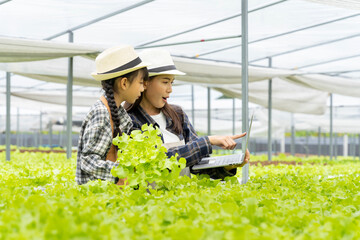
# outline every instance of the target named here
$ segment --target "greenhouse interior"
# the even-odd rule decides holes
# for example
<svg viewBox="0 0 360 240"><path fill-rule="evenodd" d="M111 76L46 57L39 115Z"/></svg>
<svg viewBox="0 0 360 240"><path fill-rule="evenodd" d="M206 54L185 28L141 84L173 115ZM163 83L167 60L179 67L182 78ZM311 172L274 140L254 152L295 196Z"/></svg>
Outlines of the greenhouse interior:
<svg viewBox="0 0 360 240"><path fill-rule="evenodd" d="M1 164L0 239L295 239L360 239L360 211L360 2L355 0L257 0L197 1L181 0L80 1L58 0L0 0L0 158ZM127 150L118 149L116 164L109 172L110 178L125 179L126 185L113 184L96 171L94 180L79 185L75 179L81 160L80 136L84 120L90 109L104 93L99 82L92 77L98 55L110 47L129 45L138 53L151 49L165 49L170 53L176 68L187 74L175 76L169 103L180 106L196 132L198 139L208 139L210 152L198 157L197 164L204 157L241 156L243 162L230 170L223 166L198 173L193 170L186 157L201 147L195 140L196 148L172 157L156 144L162 139L144 135L154 130L150 128L128 138L120 136L112 141L125 141ZM231 136L246 132L248 136L235 139L236 146L231 150L211 143L210 136ZM137 146L139 137L146 139L141 146L150 146L151 150ZM179 169L189 168L192 175L182 176ZM247 148L250 154L247 163L244 152ZM110 160L102 159L98 166L106 164ZM223 171L220 178L210 174Z"/></svg>

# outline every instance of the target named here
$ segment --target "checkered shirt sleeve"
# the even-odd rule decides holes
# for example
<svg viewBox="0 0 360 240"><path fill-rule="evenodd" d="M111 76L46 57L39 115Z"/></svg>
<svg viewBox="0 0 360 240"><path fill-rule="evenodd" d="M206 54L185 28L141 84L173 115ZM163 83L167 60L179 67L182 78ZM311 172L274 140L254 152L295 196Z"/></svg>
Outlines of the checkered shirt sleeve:
<svg viewBox="0 0 360 240"><path fill-rule="evenodd" d="M185 141L186 145L173 148L170 148L168 151L169 154L175 155L175 153L178 153L180 157L184 157L187 161L187 167L190 167L191 174L205 174L209 175L212 179L223 179L228 176L232 176L236 175L237 170L235 169L228 171L224 167L197 170L193 170L192 167L199 162L201 158L209 156L212 152L212 147L209 138L206 136L202 137L198 137L195 130L192 125L186 113L183 111L183 134Z"/></svg>
<svg viewBox="0 0 360 240"><path fill-rule="evenodd" d="M106 159L106 156L112 144L112 131L110 123L110 117L107 108L99 99L93 106L83 121L79 136L77 161L76 176L76 182L79 184L84 184L89 181L99 179L115 182L115 178L111 173L111 169L117 166L119 164ZM120 106L119 110L120 118L120 129L127 134L132 126L131 119L123 108Z"/></svg>

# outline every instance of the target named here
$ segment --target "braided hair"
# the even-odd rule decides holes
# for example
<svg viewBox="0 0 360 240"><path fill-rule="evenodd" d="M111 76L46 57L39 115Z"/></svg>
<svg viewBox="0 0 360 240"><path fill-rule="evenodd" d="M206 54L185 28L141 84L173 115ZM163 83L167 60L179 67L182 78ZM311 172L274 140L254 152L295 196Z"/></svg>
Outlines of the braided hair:
<svg viewBox="0 0 360 240"><path fill-rule="evenodd" d="M140 74L142 75L144 80L148 80L148 73L146 68L142 68L135 71L129 73L122 76L106 80L101 81L102 87L105 93L111 113L111 115L114 125L113 138L114 138L118 135L122 134L120 127L120 117L119 113L118 108L116 105L114 94L114 91L116 91L115 87L115 83L118 78L127 78L131 84L133 80Z"/></svg>
<svg viewBox="0 0 360 240"><path fill-rule="evenodd" d="M111 112L111 116L114 124L113 138L117 136L117 135L121 135L120 124L120 118L117 106L116 105L115 99L114 96L114 85L116 81L116 77L112 79L101 81L103 89L105 93L108 103Z"/></svg>

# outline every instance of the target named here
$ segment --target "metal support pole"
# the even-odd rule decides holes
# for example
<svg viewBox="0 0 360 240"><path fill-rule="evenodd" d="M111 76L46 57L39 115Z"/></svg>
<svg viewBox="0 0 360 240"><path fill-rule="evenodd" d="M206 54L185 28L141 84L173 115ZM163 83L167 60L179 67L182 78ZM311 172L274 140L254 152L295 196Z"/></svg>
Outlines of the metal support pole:
<svg viewBox="0 0 360 240"><path fill-rule="evenodd" d="M343 139L343 155L344 157L348 157L348 134L344 134Z"/></svg>
<svg viewBox="0 0 360 240"><path fill-rule="evenodd" d="M194 100L195 102L194 95L194 85L191 85L191 93L192 109L192 124L195 129L195 111Z"/></svg>
<svg viewBox="0 0 360 240"><path fill-rule="evenodd" d="M252 151L254 155L257 155L256 149L256 145L257 143L255 138L253 138L253 143L252 147L253 145Z"/></svg>
<svg viewBox="0 0 360 240"><path fill-rule="evenodd" d="M11 123L10 114L10 77L10 73L8 72L6 72L6 160L9 161L11 160L10 153L10 138L11 134L10 121Z"/></svg>
<svg viewBox="0 0 360 240"><path fill-rule="evenodd" d="M349 157L353 156L352 155L352 151L353 153L352 149L353 145L352 144L352 134L349 134Z"/></svg>
<svg viewBox="0 0 360 240"><path fill-rule="evenodd" d="M67 98L66 102L67 106L67 124L66 128L67 132L67 146L66 144L67 159L71 159L72 149L72 109L73 97L72 93L73 85L73 58L71 57L69 58L68 67L68 72L67 93ZM69 31L69 42L73 42L73 32Z"/></svg>
<svg viewBox="0 0 360 240"><path fill-rule="evenodd" d="M321 153L321 127L318 127L318 157L320 157Z"/></svg>
<svg viewBox="0 0 360 240"><path fill-rule="evenodd" d="M295 154L295 124L294 115L295 114L291 113L291 155L294 156Z"/></svg>
<svg viewBox="0 0 360 240"><path fill-rule="evenodd" d="M20 119L19 114L19 108L17 108L17 121L16 136L16 144L18 149L20 145L20 136L19 123Z"/></svg>
<svg viewBox="0 0 360 240"><path fill-rule="evenodd" d="M277 139L274 139L273 144L273 148L272 149L274 154L277 155Z"/></svg>
<svg viewBox="0 0 360 240"><path fill-rule="evenodd" d="M233 104L232 109L232 118L233 116L232 123L232 134L235 135L235 124L236 120L235 111L235 98L232 99Z"/></svg>
<svg viewBox="0 0 360 240"><path fill-rule="evenodd" d="M61 140L59 141L59 145L62 147L66 146L66 140L67 142L66 137L66 127L64 122L63 127L60 133L61 138L60 138Z"/></svg>
<svg viewBox="0 0 360 240"><path fill-rule="evenodd" d="M309 153L309 133L310 132L306 131L306 141L305 145L306 155L306 159L308 157Z"/></svg>
<svg viewBox="0 0 360 240"><path fill-rule="evenodd" d="M353 134L353 160L355 160L356 154L356 136L357 135Z"/></svg>
<svg viewBox="0 0 360 240"><path fill-rule="evenodd" d="M349 134L349 159L351 157L352 153L352 147L351 134Z"/></svg>
<svg viewBox="0 0 360 240"><path fill-rule="evenodd" d="M358 137L359 143L359 161L360 159L360 133Z"/></svg>
<svg viewBox="0 0 360 240"><path fill-rule="evenodd" d="M41 111L40 113L40 122L39 137L39 146L42 146L43 143L42 142L43 138L42 140L42 117L43 113Z"/></svg>
<svg viewBox="0 0 360 240"><path fill-rule="evenodd" d="M242 0L241 8L242 16L241 14L242 40L242 59L241 63L242 67L242 121L242 128L243 132L248 132L249 121L248 110L248 0ZM247 183L249 176L249 163L242 167L242 184ZM242 138L242 152L245 153L246 151L246 138Z"/></svg>
<svg viewBox="0 0 360 240"><path fill-rule="evenodd" d="M52 141L52 120L50 120L49 125L49 145L52 150L52 144L53 146Z"/></svg>
<svg viewBox="0 0 360 240"><path fill-rule="evenodd" d="M208 105L207 114L207 131L208 135L211 135L211 98L210 93L211 95L211 91L210 87L207 87L207 101Z"/></svg>
<svg viewBox="0 0 360 240"><path fill-rule="evenodd" d="M330 94L330 160L332 160L333 156L333 96L331 92Z"/></svg>
<svg viewBox="0 0 360 240"><path fill-rule="evenodd" d="M67 146L66 143L67 140L66 131L64 131L64 126L63 129L60 131L58 131L59 141L58 145L61 147ZM66 136L63 136L64 135Z"/></svg>
<svg viewBox="0 0 360 240"><path fill-rule="evenodd" d="M269 79L268 86L268 160L271 161L272 159L272 79ZM272 58L268 58L269 68L273 67L272 66Z"/></svg>
<svg viewBox="0 0 360 240"><path fill-rule="evenodd" d="M35 129L33 133L34 138L33 136L34 142L34 147L38 147L38 139L36 129Z"/></svg>
<svg viewBox="0 0 360 240"><path fill-rule="evenodd" d="M0 145L4 145L5 146L6 144L7 143L3 144L3 132L0 132ZM6 128L6 124L4 121L4 130ZM2 116L0 116L0 124L2 120ZM5 122L6 120L6 115L5 117ZM1 130L1 126L0 128Z"/></svg>
<svg viewBox="0 0 360 240"><path fill-rule="evenodd" d="M285 153L285 134L283 134L280 140L280 151L281 153Z"/></svg>
<svg viewBox="0 0 360 240"><path fill-rule="evenodd" d="M338 155L337 151L338 147L337 142L338 134L337 133L333 134L335 135L334 142L334 150L335 160L337 160L337 153Z"/></svg>

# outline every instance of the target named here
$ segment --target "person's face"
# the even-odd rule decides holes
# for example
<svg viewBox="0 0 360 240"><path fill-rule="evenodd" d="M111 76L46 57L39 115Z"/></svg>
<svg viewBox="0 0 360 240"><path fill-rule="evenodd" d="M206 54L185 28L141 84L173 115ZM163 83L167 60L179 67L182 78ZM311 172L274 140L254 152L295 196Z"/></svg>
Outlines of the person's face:
<svg viewBox="0 0 360 240"><path fill-rule="evenodd" d="M127 78L127 88L125 92L124 90L124 100L129 103L131 104L133 103L139 98L141 94L144 90L144 82L143 75L140 71L136 77L135 77L131 83L130 82Z"/></svg>
<svg viewBox="0 0 360 240"><path fill-rule="evenodd" d="M144 97L147 102L155 108L159 109L163 108L172 91L172 85L174 81L174 75L167 74L165 75L159 75L154 77L149 81L145 83L145 87L146 91L144 93Z"/></svg>

